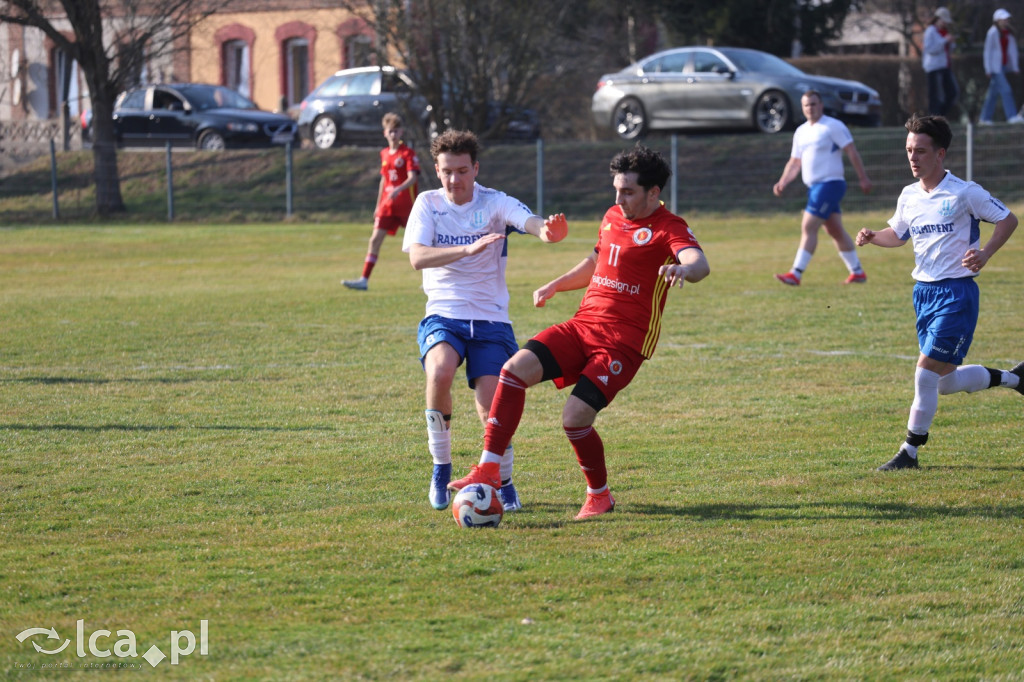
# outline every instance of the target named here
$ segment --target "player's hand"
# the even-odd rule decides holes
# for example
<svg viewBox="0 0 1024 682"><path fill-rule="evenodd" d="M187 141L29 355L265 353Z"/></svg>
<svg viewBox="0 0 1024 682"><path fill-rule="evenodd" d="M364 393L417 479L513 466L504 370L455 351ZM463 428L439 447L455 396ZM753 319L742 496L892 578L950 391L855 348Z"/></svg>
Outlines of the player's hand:
<svg viewBox="0 0 1024 682"><path fill-rule="evenodd" d="M677 285L681 288L684 286L687 271L685 267L677 264L671 265L662 265L659 269L659 276L663 277L670 287Z"/></svg>
<svg viewBox="0 0 1024 682"><path fill-rule="evenodd" d="M781 197L785 188L780 181L773 186L772 190L774 195L778 197Z"/></svg>
<svg viewBox="0 0 1024 682"><path fill-rule="evenodd" d="M983 250L969 249L962 260L962 265L966 268L975 273L979 272L988 262L989 256Z"/></svg>
<svg viewBox="0 0 1024 682"><path fill-rule="evenodd" d="M867 228L863 228L857 233L855 240L856 246L863 246L872 242L876 234L874 231Z"/></svg>
<svg viewBox="0 0 1024 682"><path fill-rule="evenodd" d="M864 178L860 180L860 186L862 191L865 195L870 194L873 186L869 178Z"/></svg>
<svg viewBox="0 0 1024 682"><path fill-rule="evenodd" d="M568 226L566 218L564 214L556 214L548 217L539 235L542 241L550 243L557 243L566 237L568 233Z"/></svg>
<svg viewBox="0 0 1024 682"><path fill-rule="evenodd" d="M465 255L475 255L482 252L485 248L494 243L505 239L506 238L504 234L496 233L490 233L471 244L466 247Z"/></svg>
<svg viewBox="0 0 1024 682"><path fill-rule="evenodd" d="M548 283L533 292L533 301L535 307L544 307L546 301L554 297L557 291L553 285L553 283Z"/></svg>

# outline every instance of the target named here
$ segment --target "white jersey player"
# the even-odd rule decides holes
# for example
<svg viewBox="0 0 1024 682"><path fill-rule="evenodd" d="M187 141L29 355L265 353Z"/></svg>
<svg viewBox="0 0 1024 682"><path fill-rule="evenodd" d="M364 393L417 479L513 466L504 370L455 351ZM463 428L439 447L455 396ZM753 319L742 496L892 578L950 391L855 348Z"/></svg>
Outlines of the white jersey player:
<svg viewBox="0 0 1024 682"><path fill-rule="evenodd" d="M877 232L864 228L857 234L857 245L873 244L884 247L898 247L912 239L915 255L913 303L916 311L920 353L915 372L915 398L911 406L906 439L893 459L878 468L882 471L918 468L918 448L926 443L941 393L972 392L1002 386L1024 394L1024 361L1009 371L974 365L962 365L971 344L978 320L979 292L975 278L1016 229L1018 218L978 184L963 181L944 169L944 159L953 135L947 121L941 116L913 117L907 123L906 151L916 183L904 188L888 228ZM980 222L994 223L991 238L981 247Z"/></svg>
<svg viewBox="0 0 1024 682"><path fill-rule="evenodd" d="M546 242L559 242L569 231L564 215L551 216L547 220L535 215L520 202L500 192L477 185L479 143L471 132L448 130L433 141L431 152L442 188L418 195L407 225L403 246L414 268L423 271L423 289L427 296L426 315L418 327L419 352L426 376L426 415L429 452L434 464L428 496L434 509L445 509L450 501L451 445L452 386L457 368L465 361L468 384L474 390L476 407L481 422L486 420L503 364L519 349L508 316L509 296L505 280L507 229L534 235ZM513 455L510 444L501 474L500 494L505 511L520 509L521 504L511 479Z"/></svg>
<svg viewBox="0 0 1024 682"><path fill-rule="evenodd" d="M858 176L861 189L867 195L872 186L848 128L840 121L824 114L823 100L818 92L809 89L801 98L802 112L807 120L795 130L790 157L779 180L773 187L773 194L781 197L785 188L800 174L808 190L808 199L802 216L800 244L792 266L788 272L774 275L781 283L798 287L818 245L818 233L822 226L833 240L840 256L850 273L844 283L864 283L866 279L852 239L843 227L840 203L846 191L842 156L846 153Z"/></svg>

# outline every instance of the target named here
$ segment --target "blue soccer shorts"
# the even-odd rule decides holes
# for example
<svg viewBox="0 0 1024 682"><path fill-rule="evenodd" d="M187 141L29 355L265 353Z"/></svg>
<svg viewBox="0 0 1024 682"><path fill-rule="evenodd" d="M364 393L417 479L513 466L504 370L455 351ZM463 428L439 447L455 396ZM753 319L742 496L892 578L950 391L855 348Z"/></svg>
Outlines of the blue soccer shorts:
<svg viewBox="0 0 1024 682"><path fill-rule="evenodd" d="M421 321L418 331L418 341L421 363L430 349L439 343L447 343L458 353L460 360L466 362L466 375L469 387L474 388L476 378L483 376L499 376L503 364L519 350L511 324L500 322L461 320L431 314Z"/></svg>
<svg viewBox="0 0 1024 682"><path fill-rule="evenodd" d="M967 277L933 282L917 282L913 291L913 299L917 320L917 330L921 353L934 360L959 365L963 363L972 341L979 314L979 289L973 277Z"/></svg>
<svg viewBox="0 0 1024 682"><path fill-rule="evenodd" d="M823 219L828 219L833 213L841 213L840 203L845 194L847 186L845 180L835 180L813 184L808 190L808 199L805 211Z"/></svg>

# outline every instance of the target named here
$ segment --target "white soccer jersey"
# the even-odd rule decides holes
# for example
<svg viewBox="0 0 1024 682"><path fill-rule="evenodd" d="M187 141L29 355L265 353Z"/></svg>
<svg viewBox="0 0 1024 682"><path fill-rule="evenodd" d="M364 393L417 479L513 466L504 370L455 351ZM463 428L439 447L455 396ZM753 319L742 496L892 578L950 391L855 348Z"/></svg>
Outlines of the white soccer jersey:
<svg viewBox="0 0 1024 682"><path fill-rule="evenodd" d="M978 184L962 180L947 171L946 176L931 192L926 192L918 182L904 188L897 202L896 212L888 222L897 237L902 240L912 239L916 265L911 275L918 281L932 282L945 279L977 276L961 264L967 250L980 248L980 221L995 223L1009 215L1009 209Z"/></svg>
<svg viewBox="0 0 1024 682"><path fill-rule="evenodd" d="M819 183L836 180L844 180L843 149L854 141L852 136L845 124L834 118L824 115L814 125L807 120L797 128L794 134L791 154L791 158L801 158L801 176L805 185L810 186Z"/></svg>
<svg viewBox="0 0 1024 682"><path fill-rule="evenodd" d="M451 203L442 189L425 191L416 198L405 231L402 251L409 253L412 244L444 248L470 244L490 233L506 234L508 226L524 234L526 222L533 214L524 204L502 192L474 184L473 201L461 206ZM481 253L463 258L447 265L423 270L423 289L427 296L426 315L435 314L454 319L509 322L508 309L509 296L505 279L507 240L502 240L489 246Z"/></svg>

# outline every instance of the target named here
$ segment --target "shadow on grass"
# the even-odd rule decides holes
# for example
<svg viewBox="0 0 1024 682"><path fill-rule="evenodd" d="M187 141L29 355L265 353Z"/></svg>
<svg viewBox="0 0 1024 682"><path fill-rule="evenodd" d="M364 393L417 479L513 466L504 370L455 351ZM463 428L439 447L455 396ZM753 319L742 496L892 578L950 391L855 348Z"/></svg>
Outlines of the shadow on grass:
<svg viewBox="0 0 1024 682"><path fill-rule="evenodd" d="M971 505L958 507L896 503L880 503L849 501L843 502L784 504L739 504L727 503L691 506L677 506L644 504L630 505L621 509L625 513L637 513L642 515L692 517L699 520L764 520L768 521L791 520L862 520L866 519L885 520L924 520L939 517L1024 518L1024 505Z"/></svg>
<svg viewBox="0 0 1024 682"><path fill-rule="evenodd" d="M5 430L37 432L56 431L81 432L86 433L113 432L147 432L206 431L269 432L332 432L336 430L332 427L322 426L256 426L234 425L209 425L205 426L181 425L110 424L88 425L66 424L30 424L16 423L6 424L0 423L0 432Z"/></svg>
<svg viewBox="0 0 1024 682"><path fill-rule="evenodd" d="M18 383L48 385L103 385L117 383L146 383L169 384L200 382L211 382L232 381L232 379L221 376L212 376L179 378L160 377L148 378L117 378L113 379L105 378L61 377L34 377L30 376L17 378L0 379L0 383Z"/></svg>

